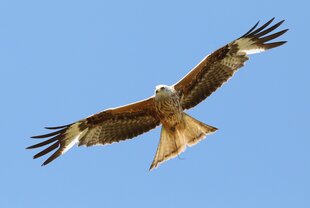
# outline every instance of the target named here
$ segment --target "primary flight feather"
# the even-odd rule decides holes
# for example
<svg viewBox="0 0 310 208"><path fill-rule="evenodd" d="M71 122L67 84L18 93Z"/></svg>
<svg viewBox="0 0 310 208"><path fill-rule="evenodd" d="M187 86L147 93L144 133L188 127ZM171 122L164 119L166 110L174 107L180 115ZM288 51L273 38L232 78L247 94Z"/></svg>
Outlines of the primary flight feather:
<svg viewBox="0 0 310 208"><path fill-rule="evenodd" d="M184 110L194 107L210 95L233 75L249 59L247 55L261 52L282 45L287 41L269 42L285 33L288 29L282 30L278 32L270 34L282 24L284 20L270 26L274 18L258 28L258 23L242 36L207 56L184 77L177 83L171 86L161 85L156 86L155 94L149 98L135 103L120 107L108 109L68 125L56 127L47 127L45 129L54 130L54 132L47 134L31 137L36 139L49 138L44 141L26 148L31 149L50 145L34 156L35 159L56 150L42 165L46 165L67 151L75 144L89 146L110 144L135 137L156 127L162 125L160 140L154 159L151 165L150 169L156 168L161 163L180 154L188 146L194 145L204 138L208 134L215 132L217 128L205 124L195 119L184 112Z"/></svg>

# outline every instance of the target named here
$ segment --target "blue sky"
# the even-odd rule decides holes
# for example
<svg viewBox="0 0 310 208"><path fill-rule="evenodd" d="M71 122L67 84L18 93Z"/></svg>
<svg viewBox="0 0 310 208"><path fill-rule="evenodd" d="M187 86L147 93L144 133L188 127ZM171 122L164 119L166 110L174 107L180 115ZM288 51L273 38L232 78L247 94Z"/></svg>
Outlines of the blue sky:
<svg viewBox="0 0 310 208"><path fill-rule="evenodd" d="M192 207L226 207L237 208L296 207L303 208L310 207L310 145L309 122L310 111L309 82L309 4L305 1L171 1L34 1L1 0L0 5L0 42L1 136L0 207ZM245 66L225 85L205 101L187 113L202 121L219 128L217 132L184 153L178 158L168 161L153 172L148 171L159 141L159 128L129 141L107 146L74 148L50 165L41 168L42 159L33 160L32 156L37 152L24 149L35 143L29 136L47 133L42 127L67 124L102 110L136 101L152 95L156 84L174 84L206 55L243 34L259 20L266 21L273 17L277 20L287 19L282 28L290 28L289 32L279 39L287 40L288 44L268 52L252 56Z"/></svg>

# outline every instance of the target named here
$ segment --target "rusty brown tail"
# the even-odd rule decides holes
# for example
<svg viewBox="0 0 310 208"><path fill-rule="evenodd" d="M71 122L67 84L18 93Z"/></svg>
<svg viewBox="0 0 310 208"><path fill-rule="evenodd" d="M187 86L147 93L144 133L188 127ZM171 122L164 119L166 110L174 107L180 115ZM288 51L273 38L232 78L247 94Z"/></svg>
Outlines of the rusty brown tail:
<svg viewBox="0 0 310 208"><path fill-rule="evenodd" d="M185 150L187 146L192 146L196 144L204 138L208 134L215 132L217 128L205 124L184 113L183 122L177 125L175 129L169 129L163 126L162 125L160 141L157 149L155 157L150 167L150 170L157 167L161 163L165 161L175 157L181 153Z"/></svg>

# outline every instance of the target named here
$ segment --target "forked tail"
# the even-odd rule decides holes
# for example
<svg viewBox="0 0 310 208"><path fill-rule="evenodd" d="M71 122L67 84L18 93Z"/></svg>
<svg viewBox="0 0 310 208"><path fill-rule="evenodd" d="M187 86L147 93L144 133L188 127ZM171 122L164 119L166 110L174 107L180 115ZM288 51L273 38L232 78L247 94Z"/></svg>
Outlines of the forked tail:
<svg viewBox="0 0 310 208"><path fill-rule="evenodd" d="M156 154L151 166L150 165L150 170L157 167L161 163L167 160L175 157L181 153L185 150L187 146L191 146L196 144L204 138L208 134L215 132L217 128L207 125L203 123L184 113L183 120L181 123L174 128L169 129L164 126L162 126L160 141Z"/></svg>

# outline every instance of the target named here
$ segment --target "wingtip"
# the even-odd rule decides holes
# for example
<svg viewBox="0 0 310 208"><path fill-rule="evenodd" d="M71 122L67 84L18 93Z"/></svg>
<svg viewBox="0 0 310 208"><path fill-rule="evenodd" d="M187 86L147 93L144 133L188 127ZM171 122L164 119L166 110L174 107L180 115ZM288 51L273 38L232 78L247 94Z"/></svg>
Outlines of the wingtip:
<svg viewBox="0 0 310 208"><path fill-rule="evenodd" d="M284 19L275 24L276 26L277 24L276 28L277 28L282 25L285 21Z"/></svg>
<svg viewBox="0 0 310 208"><path fill-rule="evenodd" d="M284 34L289 31L288 27L287 29L282 30L284 31L283 34Z"/></svg>
<svg viewBox="0 0 310 208"><path fill-rule="evenodd" d="M53 159L52 160L50 156L48 159L44 161L41 165L41 167L48 165Z"/></svg>
<svg viewBox="0 0 310 208"><path fill-rule="evenodd" d="M262 20L258 20L254 26L255 29L259 24L261 21Z"/></svg>
<svg viewBox="0 0 310 208"><path fill-rule="evenodd" d="M32 149L32 146L34 145L30 146L29 146L24 149Z"/></svg>
<svg viewBox="0 0 310 208"><path fill-rule="evenodd" d="M279 22L281 24L285 22L287 20L284 19Z"/></svg>
<svg viewBox="0 0 310 208"><path fill-rule="evenodd" d="M288 28L283 30L279 32L283 33L280 35L282 35L289 31L289 29ZM286 40L285 42L287 42Z"/></svg>
<svg viewBox="0 0 310 208"><path fill-rule="evenodd" d="M71 124L67 125L60 126L48 127L44 127L45 129L52 130L60 129L65 128L71 125Z"/></svg>
<svg viewBox="0 0 310 208"><path fill-rule="evenodd" d="M64 133L66 130L67 129L62 129L46 134L33 136L30 138L38 139L50 137Z"/></svg>
<svg viewBox="0 0 310 208"><path fill-rule="evenodd" d="M284 44L288 42L289 41L282 41L278 42L279 44L279 46Z"/></svg>
<svg viewBox="0 0 310 208"><path fill-rule="evenodd" d="M280 46L286 43L288 41L278 41L280 42L276 42L265 44L264 43L264 47L267 49L265 50L275 48Z"/></svg>
<svg viewBox="0 0 310 208"><path fill-rule="evenodd" d="M283 20L277 23L271 27L267 29L264 28L267 28L275 19L275 17L272 18L264 24L258 28L256 30L256 26L257 28L259 22L246 33L242 36L241 37L251 36L256 35L258 37L265 35L265 34L270 32L279 27L285 20Z"/></svg>
<svg viewBox="0 0 310 208"><path fill-rule="evenodd" d="M44 161L41 165L41 167L48 165L52 160L50 159L52 158L48 158L48 159Z"/></svg>

